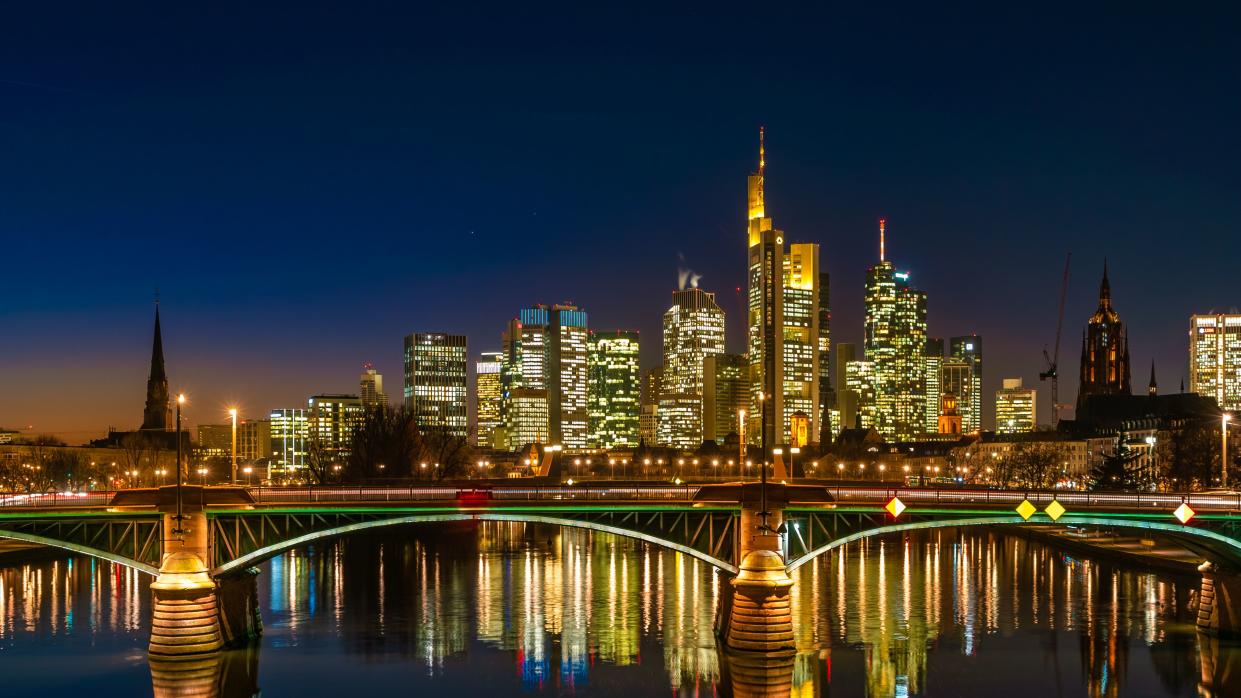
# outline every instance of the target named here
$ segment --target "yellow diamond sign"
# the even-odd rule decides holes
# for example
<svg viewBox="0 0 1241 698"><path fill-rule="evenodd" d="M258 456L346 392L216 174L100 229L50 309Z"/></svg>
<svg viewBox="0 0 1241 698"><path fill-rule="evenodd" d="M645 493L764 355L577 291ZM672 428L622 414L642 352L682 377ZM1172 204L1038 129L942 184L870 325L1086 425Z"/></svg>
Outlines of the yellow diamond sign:
<svg viewBox="0 0 1241 698"><path fill-rule="evenodd" d="M892 516L894 518L898 518L900 515L906 508L903 502L897 497L893 497L884 507Z"/></svg>
<svg viewBox="0 0 1241 698"><path fill-rule="evenodd" d="M1195 515L1197 513L1186 503L1182 503L1172 514L1183 524L1187 524Z"/></svg>
<svg viewBox="0 0 1241 698"><path fill-rule="evenodd" d="M1043 510L1054 522L1065 513L1066 510L1058 501L1054 500Z"/></svg>
<svg viewBox="0 0 1241 698"><path fill-rule="evenodd" d="M1016 511L1023 519L1028 520L1037 510L1035 506L1026 499L1016 509Z"/></svg>

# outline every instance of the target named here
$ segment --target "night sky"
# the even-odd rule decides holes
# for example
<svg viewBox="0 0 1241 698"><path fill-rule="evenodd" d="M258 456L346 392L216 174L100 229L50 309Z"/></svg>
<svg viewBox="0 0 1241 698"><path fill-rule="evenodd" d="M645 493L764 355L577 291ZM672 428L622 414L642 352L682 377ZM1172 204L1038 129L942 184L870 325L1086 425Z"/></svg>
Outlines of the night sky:
<svg viewBox="0 0 1241 698"><path fill-rule="evenodd" d="M466 333L472 354L498 348L503 324L524 305L572 300L588 310L592 328L639 328L645 367L659 363L660 318L676 285L679 255L721 299L734 351L744 344L737 287L745 284L745 176L755 167L758 125L768 131L768 212L790 240L819 242L831 282L834 342L861 340L863 272L877 258L876 219L888 218L888 256L928 295L931 336L979 333L985 340L986 395L1014 375L1036 384L1043 346L1052 343L1064 254L1074 253L1062 362L1062 400L1074 399L1081 330L1095 302L1104 256L1109 260L1115 305L1130 328L1135 387L1144 388L1152 358L1164 389L1173 391L1186 373L1188 316L1241 305L1236 274L1241 255L1241 70L1239 10L1229 3L1008 8L1005 2L948 11L930 4L872 10L855 3L816 15L773 13L761 3L668 15L669 9L487 6L348 3L61 4L13 3L0 19L0 424L82 440L141 423L154 295L159 288L171 386L190 395L189 422L221 421L230 402L252 417L322 392L355 392L361 363L374 361L393 397L400 395L402 336L415 330Z"/></svg>

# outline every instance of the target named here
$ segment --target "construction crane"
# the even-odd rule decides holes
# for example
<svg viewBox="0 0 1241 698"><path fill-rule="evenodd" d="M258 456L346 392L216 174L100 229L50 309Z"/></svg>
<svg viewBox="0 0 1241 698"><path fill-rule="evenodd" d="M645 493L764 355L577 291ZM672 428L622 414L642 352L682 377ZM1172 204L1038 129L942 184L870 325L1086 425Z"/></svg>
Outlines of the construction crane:
<svg viewBox="0 0 1241 698"><path fill-rule="evenodd" d="M1058 423L1061 408L1068 406L1059 404L1058 387L1058 364L1065 305L1070 272L1071 251L1066 256L1059 301L1057 325L1055 337L1054 352L1050 356L1045 346L1042 352L1048 368L1039 374L1040 380L1051 380L1051 398L1054 417Z"/></svg>

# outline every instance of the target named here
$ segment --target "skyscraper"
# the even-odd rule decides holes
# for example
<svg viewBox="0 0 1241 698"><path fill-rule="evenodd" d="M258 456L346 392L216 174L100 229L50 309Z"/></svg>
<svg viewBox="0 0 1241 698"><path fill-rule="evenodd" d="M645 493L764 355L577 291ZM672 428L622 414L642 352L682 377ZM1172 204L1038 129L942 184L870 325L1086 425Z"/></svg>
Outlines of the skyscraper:
<svg viewBox="0 0 1241 698"><path fill-rule="evenodd" d="M953 355L943 360L940 370L940 416L942 416L945 396L951 396L953 406L960 421L963 433L975 433L979 430L973 426L977 419L971 406L975 400L976 386L973 367L968 360Z"/></svg>
<svg viewBox="0 0 1241 698"><path fill-rule="evenodd" d="M842 429L857 427L858 402L860 397L857 391L849 387L849 364L857 360L856 345L852 343L836 343L835 366L836 399L835 406L836 422L833 426L834 432L833 437L838 436Z"/></svg>
<svg viewBox="0 0 1241 698"><path fill-rule="evenodd" d="M360 390L359 394L363 407L369 409L382 406L388 407L388 398L383 389L383 378L370 363L364 363L362 373L360 377Z"/></svg>
<svg viewBox="0 0 1241 698"><path fill-rule="evenodd" d="M270 432L271 456L267 478L278 483L304 480L308 445L309 429L307 410L284 408L272 410L270 414Z"/></svg>
<svg viewBox="0 0 1241 698"><path fill-rule="evenodd" d="M1241 410L1241 314L1192 315L1190 331L1190 391L1208 397L1213 397L1223 410Z"/></svg>
<svg viewBox="0 0 1241 698"><path fill-rule="evenodd" d="M1036 389L1023 387L1021 378L1005 378L1003 382L1003 388L996 393L996 433L1021 433L1033 431L1037 425L1036 406Z"/></svg>
<svg viewBox="0 0 1241 698"><path fill-rule="evenodd" d="M353 433L362 421L364 410L361 398L353 395L333 394L320 394L308 398L307 421L310 451L324 462L343 462L349 455L352 449Z"/></svg>
<svg viewBox="0 0 1241 698"><path fill-rule="evenodd" d="M738 420L740 411L749 409L749 393L748 362L745 356L732 354L710 354L705 357L703 362L702 441L712 440L722 445L730 433L740 434L742 428Z"/></svg>
<svg viewBox="0 0 1241 698"><path fill-rule="evenodd" d="M926 430L924 355L927 331L926 294L909 286L908 272L897 272L893 264L886 259L885 238L885 221L880 219L880 261L868 270L865 289L866 320L864 357L873 367L877 429L888 441L913 441Z"/></svg>
<svg viewBox="0 0 1241 698"><path fill-rule="evenodd" d="M929 433L935 433L938 428L941 411L941 373L944 357L944 342L942 338L927 338L924 353L924 368L926 403L926 422L925 431Z"/></svg>
<svg viewBox="0 0 1241 698"><path fill-rule="evenodd" d="M168 382L165 369L158 303L156 307L152 350L142 430L159 431L166 431L170 429L170 407Z"/></svg>
<svg viewBox="0 0 1241 698"><path fill-rule="evenodd" d="M1090 319L1083 335L1081 359L1080 380L1077 407L1080 411L1087 397L1092 395L1131 394L1129 350L1123 324L1112 306L1107 266L1105 261L1099 296L1099 306Z"/></svg>
<svg viewBox="0 0 1241 698"><path fill-rule="evenodd" d="M843 428L877 428L879 420L875 371L874 363L864 360L846 361L844 383L848 400L852 402L841 409L843 420L849 416L847 412L852 408L852 422L843 422Z"/></svg>
<svg viewBox="0 0 1241 698"><path fill-rule="evenodd" d="M715 295L695 287L673 292L673 305L665 312L663 320L663 368L661 381L659 438L661 444L690 448L699 446L703 439L702 414L703 366L705 357L725 353L725 317L715 300Z"/></svg>
<svg viewBox="0 0 1241 698"><path fill-rule="evenodd" d="M967 434L981 433L983 408L982 401L983 348L981 336L973 335L950 338L950 355L969 366L968 383L953 384L953 392L957 396L962 418L963 428Z"/></svg>
<svg viewBox="0 0 1241 698"><path fill-rule="evenodd" d="M747 179L748 225L748 296L748 353L750 362L751 400L747 438L751 444L763 441L762 424L766 424L766 441L769 446L788 441L791 414L803 411L812 417L811 432L817 435L825 407L825 388L820 381L821 373L827 362L830 339L824 320L826 289L821 286L828 278L820 272L818 244L792 244L786 250L784 232L775 228L765 209L765 132L760 128L759 167Z"/></svg>
<svg viewBox="0 0 1241 698"><path fill-rule="evenodd" d="M501 375L504 355L500 352L483 352L475 364L476 431L475 438L475 446L494 449L496 430L502 426L501 411L502 392Z"/></svg>
<svg viewBox="0 0 1241 698"><path fill-rule="evenodd" d="M440 430L453 437L464 438L468 430L467 397L467 341L465 336L439 333L416 333L404 337L404 405L412 411L420 428L428 430Z"/></svg>
<svg viewBox="0 0 1241 698"><path fill-rule="evenodd" d="M527 426L522 428L523 433L543 432L550 441L569 450L584 449L588 446L589 412L587 403L588 343L587 313L572 305L536 306L520 310L519 317L510 322L504 337L505 361L503 380L505 392L504 416L511 448L524 446L511 440L516 438L510 413L516 389L520 387L524 409L521 419ZM532 408L539 399L540 392L546 402L547 430L528 429L539 410Z"/></svg>
<svg viewBox="0 0 1241 698"><path fill-rule="evenodd" d="M588 359L589 387L588 391L590 446L597 448L631 448L638 446L640 438L639 427L641 396L641 377L639 365L639 332L618 330L605 332L591 332Z"/></svg>

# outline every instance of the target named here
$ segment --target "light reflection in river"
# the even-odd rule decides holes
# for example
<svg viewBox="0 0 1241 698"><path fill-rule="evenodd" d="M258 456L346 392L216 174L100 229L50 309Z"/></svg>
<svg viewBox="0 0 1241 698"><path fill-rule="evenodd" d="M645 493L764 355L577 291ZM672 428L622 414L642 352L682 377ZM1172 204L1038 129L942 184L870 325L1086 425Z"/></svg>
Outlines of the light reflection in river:
<svg viewBox="0 0 1241 698"><path fill-rule="evenodd" d="M714 633L715 610L729 583L702 561L636 541L582 530L497 522L443 527L410 527L330 541L283 555L267 563L259 580L265 630L260 652L242 655L246 678L217 695L251 695L257 681L265 694L333 695L350 686L366 685L372 693L456 687L459 695L592 694L728 695L736 685L729 656L717 649ZM1236 673L1237 650L1198 637L1187 605L1197 579L1152 574L1070 556L1023 538L986 530L938 530L868 539L831 552L796 571L792 598L797 653L784 676L793 696L1038 695L1130 696L1230 695L1215 677ZM120 686L141 670L150 614L149 579L124 567L80 557L0 565L0 657L100 656L101 662L60 663L66 685L93 677ZM16 687L40 685L43 695L57 696L56 681L23 674L20 667L7 675ZM126 660L119 669L105 659L119 655Z"/></svg>

